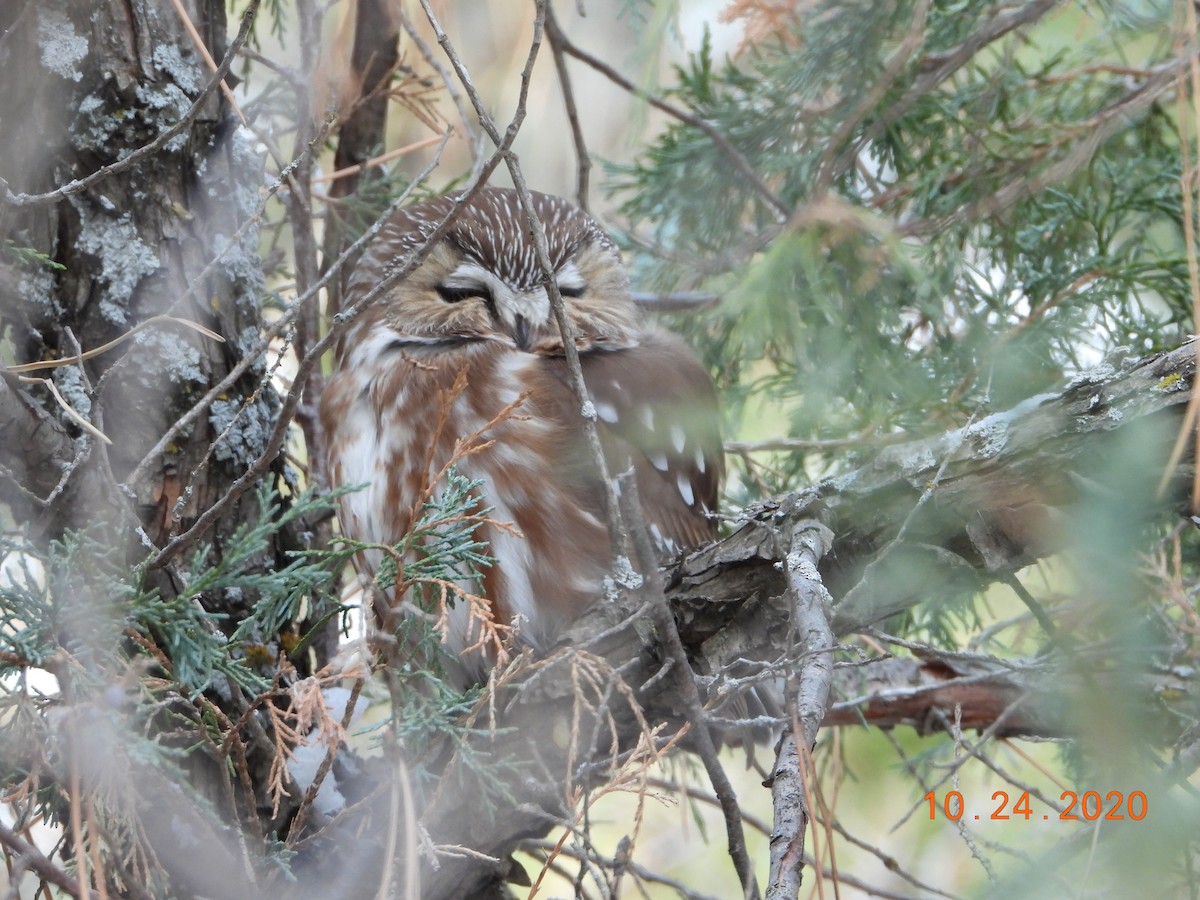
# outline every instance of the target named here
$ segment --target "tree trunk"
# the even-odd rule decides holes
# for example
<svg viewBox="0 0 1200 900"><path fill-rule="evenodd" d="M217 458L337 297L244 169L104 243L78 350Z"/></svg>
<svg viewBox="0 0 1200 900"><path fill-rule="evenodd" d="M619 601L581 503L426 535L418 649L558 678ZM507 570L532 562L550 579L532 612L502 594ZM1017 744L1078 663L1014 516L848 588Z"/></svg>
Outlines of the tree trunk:
<svg viewBox="0 0 1200 900"><path fill-rule="evenodd" d="M157 320L117 346L82 363L0 379L0 499L45 542L85 530L116 559L138 563L194 522L263 451L279 406L258 351L263 277L256 247L263 158L250 131L236 123L220 90L212 91L180 133L159 150L83 189L36 198L119 161L184 119L212 75L173 4L160 0L93 3L30 0L0 5L0 287L0 334L17 362L68 358L108 343L156 317L169 316L200 324L223 337L222 342L167 319ZM64 615L77 631L63 638L84 645L126 639L110 626L92 627L104 617L121 621L111 597L73 597L80 610ZM226 14L223 0L183 0L187 15L215 61L227 53ZM221 559L228 536L260 515L256 495L250 490L228 505L205 536L209 565ZM177 820L196 831L154 827L151 815L146 829L163 859L184 859L189 839L207 843L201 818ZM165 602L178 593L199 546L189 546L146 576ZM231 629L255 606L255 592L229 590L206 593L203 605ZM230 387L171 436L161 453L153 450L176 422L253 351L256 359ZM233 802L217 766L193 753L194 782L221 807ZM271 810L265 794L273 749L268 741L247 739L258 806ZM287 550L305 545L300 524L248 565L266 573L279 567ZM236 687L214 675L215 699L235 722L247 705ZM50 378L68 405L113 443L86 434L44 387L27 378ZM229 883L220 865L188 868L191 891ZM327 640L314 642L317 665L330 653L337 634L326 628ZM289 478L281 459L272 464L271 480ZM281 652L277 635L265 635L271 653ZM285 804L273 824L279 828L292 806ZM262 729L252 718L242 726L247 733Z"/></svg>

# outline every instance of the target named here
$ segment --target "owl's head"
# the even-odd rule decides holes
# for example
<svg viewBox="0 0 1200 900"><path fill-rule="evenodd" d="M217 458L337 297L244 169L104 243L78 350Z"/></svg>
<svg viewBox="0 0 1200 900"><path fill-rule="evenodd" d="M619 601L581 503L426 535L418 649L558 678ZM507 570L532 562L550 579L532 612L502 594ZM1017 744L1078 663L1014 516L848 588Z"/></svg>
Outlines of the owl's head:
<svg viewBox="0 0 1200 900"><path fill-rule="evenodd" d="M418 268L382 298L374 312L395 332L416 342L495 340L509 342L522 350L550 354L562 352L561 340L525 216L516 190L485 188L463 208L450 229ZM628 280L615 245L592 218L562 199L534 192L533 206L545 230L554 276L581 346L625 346L636 342L640 319L629 295ZM453 208L458 193L417 203L398 212L382 229L380 238L356 268L350 287L353 294L367 291L429 236Z"/></svg>

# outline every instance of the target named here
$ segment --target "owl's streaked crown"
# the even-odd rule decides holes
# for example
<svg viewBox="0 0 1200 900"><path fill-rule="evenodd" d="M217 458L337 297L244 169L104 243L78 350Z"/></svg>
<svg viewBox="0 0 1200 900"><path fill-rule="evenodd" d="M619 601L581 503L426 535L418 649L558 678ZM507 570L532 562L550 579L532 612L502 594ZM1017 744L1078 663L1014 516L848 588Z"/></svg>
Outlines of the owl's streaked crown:
<svg viewBox="0 0 1200 900"><path fill-rule="evenodd" d="M455 340L504 340L523 350L546 354L561 352L561 344L532 239L515 190L487 188L479 192L460 212L446 236L417 270L385 297L380 316L398 335L423 343ZM559 198L534 192L533 207L546 232L550 263L581 346L614 348L635 343L640 317L629 296L627 279L615 244L591 217ZM360 264L351 283L351 292L368 290L428 238L453 209L458 193L421 202L398 212L384 228L378 241Z"/></svg>

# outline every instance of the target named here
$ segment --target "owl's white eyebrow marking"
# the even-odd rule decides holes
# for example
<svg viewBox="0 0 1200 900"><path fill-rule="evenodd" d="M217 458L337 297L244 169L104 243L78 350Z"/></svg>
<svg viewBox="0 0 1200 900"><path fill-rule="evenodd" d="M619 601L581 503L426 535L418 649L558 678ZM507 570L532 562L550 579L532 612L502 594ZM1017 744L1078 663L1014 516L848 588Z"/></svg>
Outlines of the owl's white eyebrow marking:
<svg viewBox="0 0 1200 900"><path fill-rule="evenodd" d="M503 283L492 273L476 263L467 261L462 263L442 280L442 286L447 288L472 289L479 287L487 287L494 297L498 288L503 287Z"/></svg>

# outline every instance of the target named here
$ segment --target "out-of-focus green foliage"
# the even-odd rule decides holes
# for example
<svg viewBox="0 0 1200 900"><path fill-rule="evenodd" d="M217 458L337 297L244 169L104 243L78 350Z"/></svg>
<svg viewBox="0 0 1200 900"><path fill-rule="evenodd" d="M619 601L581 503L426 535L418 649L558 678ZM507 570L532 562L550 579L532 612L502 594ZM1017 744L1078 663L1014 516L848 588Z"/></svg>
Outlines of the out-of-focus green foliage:
<svg viewBox="0 0 1200 900"><path fill-rule="evenodd" d="M749 437L843 438L864 435L864 448L895 432L919 434L945 430L977 411L1004 408L1127 345L1135 354L1178 343L1189 329L1190 299L1181 230L1180 154L1173 80L1160 77L1176 58L1172 9L1163 3L1054 4L824 2L798 5L794 30L752 42L734 59L716 60L708 43L680 71L672 99L722 133L790 212L785 221L713 141L695 127L675 122L619 178L643 281L660 288L706 288L724 296L714 313L680 318L717 373L733 431ZM771 490L784 489L798 477L856 465L863 458L840 449L832 454L788 453L757 473Z"/></svg>

